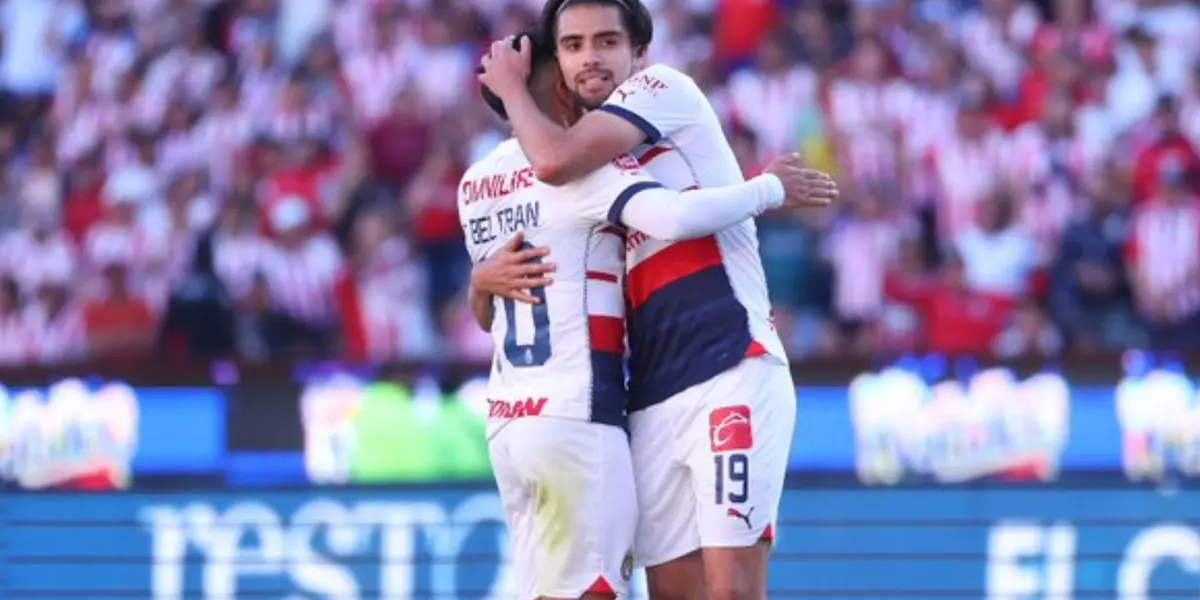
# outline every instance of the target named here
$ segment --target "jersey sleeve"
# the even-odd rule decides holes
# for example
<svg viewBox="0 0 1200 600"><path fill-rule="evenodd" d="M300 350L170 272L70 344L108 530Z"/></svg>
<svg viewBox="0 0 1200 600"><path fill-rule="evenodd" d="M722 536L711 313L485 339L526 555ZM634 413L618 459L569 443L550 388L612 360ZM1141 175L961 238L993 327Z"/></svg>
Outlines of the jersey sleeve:
<svg viewBox="0 0 1200 600"><path fill-rule="evenodd" d="M698 109L708 103L704 93L688 75L665 65L657 64L635 74L618 87L599 109L622 118L639 128L646 135L646 144L654 144L664 137L668 137L697 119Z"/></svg>
<svg viewBox="0 0 1200 600"><path fill-rule="evenodd" d="M646 174L632 157L625 156L614 161L581 181L576 189L559 188L576 197L581 204L583 217L594 223L606 222L620 227L634 229L661 240L691 239L711 234L761 214L768 209L780 206L785 198L781 181L773 175L761 175L749 181L722 187L679 192L666 188Z"/></svg>
<svg viewBox="0 0 1200 600"><path fill-rule="evenodd" d="M637 161L630 156L624 155L608 163L586 177L574 183L556 189L566 194L570 200L578 203L580 215L588 222L597 224L608 223L622 227L621 214L626 203L640 192L649 189L659 189L663 186L643 171Z"/></svg>

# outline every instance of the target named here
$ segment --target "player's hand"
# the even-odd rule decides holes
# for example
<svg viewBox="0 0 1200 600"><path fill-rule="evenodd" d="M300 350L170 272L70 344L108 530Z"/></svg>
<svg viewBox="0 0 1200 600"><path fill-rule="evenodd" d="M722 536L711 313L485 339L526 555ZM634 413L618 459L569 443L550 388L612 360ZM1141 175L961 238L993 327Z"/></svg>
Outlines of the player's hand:
<svg viewBox="0 0 1200 600"><path fill-rule="evenodd" d="M782 181L785 192L784 206L792 208L829 206L838 200L840 193L837 183L830 175L817 170L805 168L799 155L794 153L775 157L763 171L773 174Z"/></svg>
<svg viewBox="0 0 1200 600"><path fill-rule="evenodd" d="M519 232L498 251L484 261L474 266L471 275L471 285L475 291L503 297L530 304L537 304L541 301L528 290L549 285L554 281L550 275L555 269L555 264L539 261L549 254L549 247L538 247L520 248L525 238Z"/></svg>
<svg viewBox="0 0 1200 600"><path fill-rule="evenodd" d="M485 85L500 98L504 99L527 89L527 83L531 68L531 41L523 37L520 41L518 51L512 48L512 35L492 43L489 53L481 59L482 73L478 75L479 82Z"/></svg>

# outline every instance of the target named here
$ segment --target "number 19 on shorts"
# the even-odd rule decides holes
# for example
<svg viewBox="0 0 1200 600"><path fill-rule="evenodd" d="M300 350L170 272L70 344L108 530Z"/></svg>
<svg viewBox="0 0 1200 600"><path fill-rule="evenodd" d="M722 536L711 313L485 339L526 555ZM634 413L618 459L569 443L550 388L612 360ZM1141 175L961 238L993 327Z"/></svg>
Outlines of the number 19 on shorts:
<svg viewBox="0 0 1200 600"><path fill-rule="evenodd" d="M730 454L717 454L713 456L714 461L715 503L720 506L727 501L736 504L745 503L748 499L750 471L750 463L745 453L732 453Z"/></svg>
<svg viewBox="0 0 1200 600"><path fill-rule="evenodd" d="M713 451L715 504L721 505L727 502L735 504L745 503L748 499L750 475L750 462L745 451L753 449L754 445L751 408L747 405L730 405L713 409L709 415L710 450Z"/></svg>

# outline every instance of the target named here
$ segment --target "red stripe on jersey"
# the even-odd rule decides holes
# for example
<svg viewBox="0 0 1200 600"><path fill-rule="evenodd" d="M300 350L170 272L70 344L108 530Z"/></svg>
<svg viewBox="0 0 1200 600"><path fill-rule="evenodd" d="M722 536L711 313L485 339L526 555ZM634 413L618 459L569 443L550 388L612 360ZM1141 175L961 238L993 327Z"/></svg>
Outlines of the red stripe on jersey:
<svg viewBox="0 0 1200 600"><path fill-rule="evenodd" d="M604 281L606 282L617 283L619 279L617 275L598 271L592 271L588 270L585 277L590 280Z"/></svg>
<svg viewBox="0 0 1200 600"><path fill-rule="evenodd" d="M621 228L614 226L607 226L599 230L600 233L610 234L615 235L619 237L624 237L624 232Z"/></svg>
<svg viewBox="0 0 1200 600"><path fill-rule="evenodd" d="M598 316L588 316L589 337L591 349L611 353L624 353L624 319L620 317Z"/></svg>
<svg viewBox="0 0 1200 600"><path fill-rule="evenodd" d="M636 309L646 302L652 294L665 286L703 270L723 264L722 258L715 236L708 236L695 239L674 243L643 261L630 270L627 280L627 294L632 308Z"/></svg>
<svg viewBox="0 0 1200 600"><path fill-rule="evenodd" d="M764 356L769 353L765 346L756 340L751 342L750 346L747 349L745 356L747 358L752 358Z"/></svg>
<svg viewBox="0 0 1200 600"><path fill-rule="evenodd" d="M669 148L656 146L650 148L639 157L639 162L643 167L659 156L672 150Z"/></svg>

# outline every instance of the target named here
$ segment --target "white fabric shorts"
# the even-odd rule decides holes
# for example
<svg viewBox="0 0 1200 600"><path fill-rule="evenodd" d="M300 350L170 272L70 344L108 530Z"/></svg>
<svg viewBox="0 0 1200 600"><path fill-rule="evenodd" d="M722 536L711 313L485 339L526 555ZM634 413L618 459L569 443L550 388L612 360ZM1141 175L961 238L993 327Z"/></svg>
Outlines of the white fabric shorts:
<svg viewBox="0 0 1200 600"><path fill-rule="evenodd" d="M707 382L689 388L664 402L630 414L631 444L641 517L634 546L635 564L640 567L658 566L704 547L750 547L761 540L774 541L777 516L795 427L797 396L788 366L767 357L747 359L735 368Z"/></svg>
<svg viewBox="0 0 1200 600"><path fill-rule="evenodd" d="M632 573L632 548L638 517L638 511L628 436L622 429L613 426L555 417L518 418L499 430L489 442L489 452L510 534L510 545L516 574L518 598L522 600L540 597L577 598L587 591L626 595Z"/></svg>

